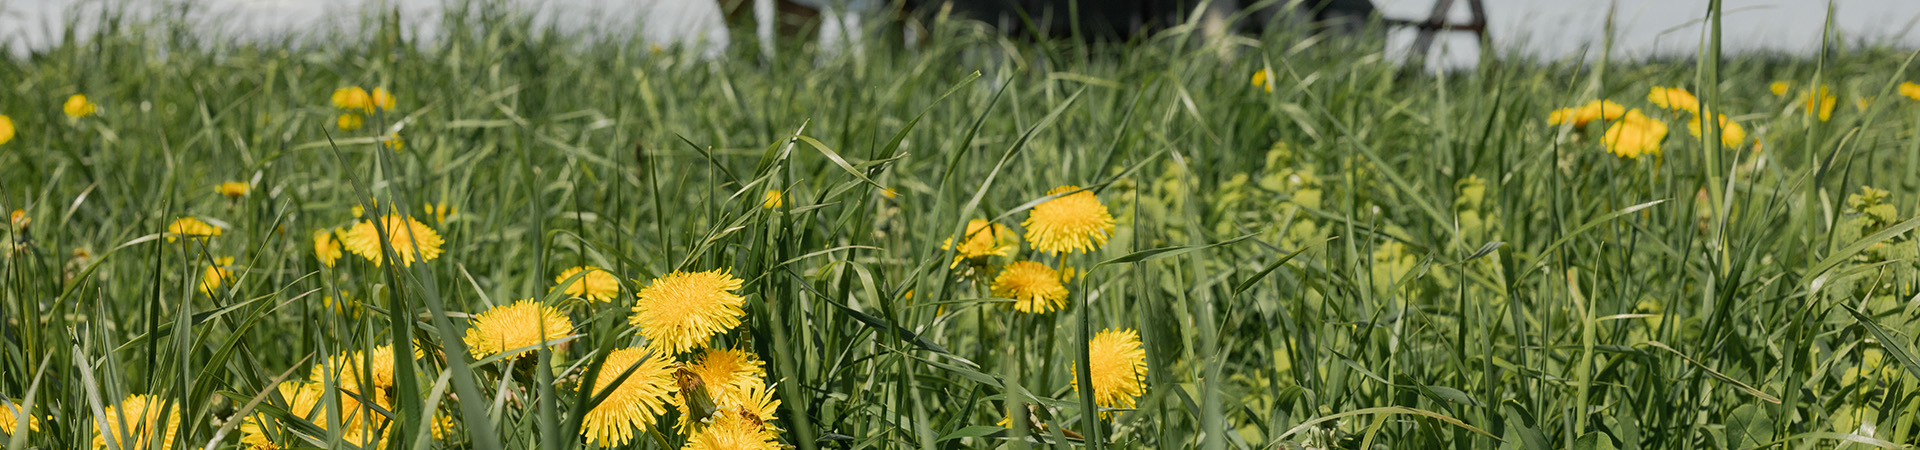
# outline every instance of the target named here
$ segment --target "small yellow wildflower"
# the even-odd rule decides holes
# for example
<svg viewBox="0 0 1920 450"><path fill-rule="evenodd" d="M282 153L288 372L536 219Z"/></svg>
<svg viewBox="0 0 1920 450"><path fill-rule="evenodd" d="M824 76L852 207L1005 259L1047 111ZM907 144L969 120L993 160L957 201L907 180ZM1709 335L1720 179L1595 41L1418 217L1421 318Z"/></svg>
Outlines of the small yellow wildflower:
<svg viewBox="0 0 1920 450"><path fill-rule="evenodd" d="M763 196L762 207L768 209L774 209L782 207L784 205L783 194L780 190L767 190Z"/></svg>
<svg viewBox="0 0 1920 450"><path fill-rule="evenodd" d="M1114 219L1092 190L1075 191L1079 187L1067 185L1054 188L1046 194L1050 196L1072 192L1037 205L1030 210L1028 219L1021 224L1027 228L1026 237L1035 250L1050 254L1094 251L1105 245L1115 228Z"/></svg>
<svg viewBox="0 0 1920 450"><path fill-rule="evenodd" d="M89 101L85 95L79 94L74 94L67 100L63 106L63 113L69 117L77 119L93 115L97 112L97 104Z"/></svg>
<svg viewBox="0 0 1920 450"><path fill-rule="evenodd" d="M1648 97L1649 101L1662 108L1670 110L1680 110L1699 114L1699 101L1695 95L1681 88L1673 88L1656 86L1651 88Z"/></svg>
<svg viewBox="0 0 1920 450"><path fill-rule="evenodd" d="M524 356L529 349L521 349L539 345L544 342L560 339L573 333L572 320L559 310L530 299L525 299L512 304L497 306L475 316L464 340L474 358L481 359L500 354L512 352L507 358L512 359Z"/></svg>
<svg viewBox="0 0 1920 450"><path fill-rule="evenodd" d="M434 217L435 223L444 223L449 215L456 213L456 210L444 201L433 204L427 204L423 205L424 212L428 215Z"/></svg>
<svg viewBox="0 0 1920 450"><path fill-rule="evenodd" d="M391 134L384 137L380 140L383 145L397 152L405 150L405 140L397 134Z"/></svg>
<svg viewBox="0 0 1920 450"><path fill-rule="evenodd" d="M1819 120L1823 122L1830 120L1833 111L1837 103L1837 99L1831 92L1829 86L1823 86L1805 91L1803 110L1808 114L1816 115Z"/></svg>
<svg viewBox="0 0 1920 450"><path fill-rule="evenodd" d="M1026 313L1041 314L1065 308L1069 292L1063 283L1063 279L1058 272L1044 264L1032 261L1021 261L1008 264L990 285L993 296L1015 300L1014 309Z"/></svg>
<svg viewBox="0 0 1920 450"><path fill-rule="evenodd" d="M1791 83L1784 81L1774 81L1769 85L1769 89L1772 94L1776 96L1783 96L1791 89Z"/></svg>
<svg viewBox="0 0 1920 450"><path fill-rule="evenodd" d="M974 260L984 265L986 259L993 256L1009 257L1019 250L1019 237L1009 227L982 219L972 219L967 225L962 243L955 248L950 238L943 243L942 249L955 251L954 259L950 267L958 266L963 260Z"/></svg>
<svg viewBox="0 0 1920 450"><path fill-rule="evenodd" d="M250 186L247 182L235 181L221 183L216 188L217 192L231 199L237 199L249 193Z"/></svg>
<svg viewBox="0 0 1920 450"><path fill-rule="evenodd" d="M1898 89L1899 94L1915 100L1920 100L1920 85L1912 82L1903 82ZM5 143L7 133L6 131L8 127L4 126L4 116L0 116L0 143Z"/></svg>
<svg viewBox="0 0 1920 450"><path fill-rule="evenodd" d="M362 87L344 87L335 90L331 99L333 105L337 108L345 110L356 110L368 113L372 112L375 105L372 96Z"/></svg>
<svg viewBox="0 0 1920 450"><path fill-rule="evenodd" d="M1254 72L1251 78L1251 84L1262 89L1269 93L1274 92L1274 82L1271 71L1264 69Z"/></svg>
<svg viewBox="0 0 1920 450"><path fill-rule="evenodd" d="M364 124L364 120L362 116L354 113L343 113L337 119L336 124L338 128L343 131L353 131L361 128Z"/></svg>
<svg viewBox="0 0 1920 450"><path fill-rule="evenodd" d="M592 266L581 266L567 269L554 279L555 284L565 283L576 275L584 271L587 273L566 286L563 292L567 295L598 302L609 302L619 293L620 287L617 280L612 273L600 268Z"/></svg>
<svg viewBox="0 0 1920 450"><path fill-rule="evenodd" d="M199 290L210 297L217 297L221 287L234 279L234 275L229 268L236 260L232 257L219 257L214 260L214 264L206 269L199 286Z"/></svg>
<svg viewBox="0 0 1920 450"><path fill-rule="evenodd" d="M1614 121L1620 118L1628 111L1623 105L1607 100L1596 100L1576 108L1564 108L1551 112L1548 118L1549 125L1559 125L1565 123L1571 123L1577 128L1596 120Z"/></svg>
<svg viewBox="0 0 1920 450"><path fill-rule="evenodd" d="M394 109L396 102L396 98L386 89L382 87L377 87L371 91L371 105L382 110L389 110Z"/></svg>
<svg viewBox="0 0 1920 450"><path fill-rule="evenodd" d="M1658 155L1662 152L1660 145L1667 133L1667 126L1663 123L1647 117L1637 109L1628 112L1620 121L1609 127L1602 139L1603 143L1608 151L1622 158L1637 159L1642 155Z"/></svg>
<svg viewBox="0 0 1920 450"><path fill-rule="evenodd" d="M1738 148L1746 141L1747 133L1739 123L1730 121L1726 115L1717 115L1720 128L1721 145L1732 148ZM1701 117L1695 115L1688 124L1688 130L1693 137L1701 137L1703 133Z"/></svg>
<svg viewBox="0 0 1920 450"><path fill-rule="evenodd" d="M15 135L15 126L10 117L4 115L0 115L0 144L4 144L12 140Z"/></svg>
<svg viewBox="0 0 1920 450"><path fill-rule="evenodd" d="M440 256L444 242L437 232L412 218L396 214L389 214L381 222L382 227L377 227L370 221L362 221L356 224L341 237L346 250L370 260L377 267L385 262L385 250L381 246L380 232L384 231L396 256L402 266L409 266L415 261L430 261Z"/></svg>
<svg viewBox="0 0 1920 450"><path fill-rule="evenodd" d="M167 229L167 237L170 242L178 237L203 238L219 236L223 233L221 228L192 217L182 217L171 223Z"/></svg>
<svg viewBox="0 0 1920 450"><path fill-rule="evenodd" d="M313 238L316 257L325 267L333 267L337 260L343 256L341 244L337 239L335 230L324 229L315 232Z"/></svg>

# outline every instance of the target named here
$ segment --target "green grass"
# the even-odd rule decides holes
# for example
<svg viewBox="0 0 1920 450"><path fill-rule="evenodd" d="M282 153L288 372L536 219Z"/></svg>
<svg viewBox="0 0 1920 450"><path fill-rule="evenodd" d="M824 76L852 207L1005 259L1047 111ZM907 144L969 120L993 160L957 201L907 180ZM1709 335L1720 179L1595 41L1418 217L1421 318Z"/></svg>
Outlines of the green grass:
<svg viewBox="0 0 1920 450"><path fill-rule="evenodd" d="M183 419L173 448L239 448L238 414L289 417L271 387L338 353L411 341L430 356L399 368L390 408L398 448L558 449L582 447L579 416L592 402L575 384L598 373L607 352L640 342L626 318L638 287L676 270L726 269L745 281L745 324L713 341L757 352L780 398L781 442L799 448L1620 448L1906 448L1920 437L1920 360L1916 356L1920 190L1920 102L1896 94L1913 54L1881 47L1832 47L1815 58L1756 54L1719 57L1717 31L1703 41L1701 61L1577 63L1518 60L1435 76L1402 71L1373 42L1308 38L1286 32L1209 42L1175 31L1123 45L1009 41L964 22L934 22L925 47L870 41L871 53L823 60L802 46L762 63L747 49L716 62L631 41L552 31L509 9L455 8L431 41L383 16L366 36L317 33L279 42L219 41L172 22L124 21L30 56L0 58L0 113L12 117L18 136L0 146L0 207L32 218L0 265L0 397L28 404L40 431L11 435L4 448L86 448L103 409L134 393L172 399ZM1120 223L1102 251L1051 257L1024 247L1019 257L1077 269L1067 310L1037 316L1012 311L940 246L975 218L1019 228L1035 201L1060 184L1093 189ZM418 215L446 238L446 254L422 265L377 267L352 254L326 269L313 257L312 232L352 223L351 206L417 211L442 201L456 210L443 223ZM528 297L563 307L582 335L525 363L472 363L459 339L470 314ZM1098 421L1071 385L1091 334L1107 328L1139 329L1147 355L1146 389L1137 406ZM1670 127L1662 156L1623 160L1601 149L1602 124L1583 131L1546 124L1548 112L1597 98L1641 108ZM1644 98L1650 86L1684 86L1744 127L1762 149L1722 147L1689 136L1685 116L1656 109ZM328 95L342 86L387 86L400 101L356 131L339 131ZM605 266L623 281L620 300L592 305L548 293L563 268ZM158 235L181 215L219 220L226 231L203 245ZM1839 104L1828 122L1805 115L1802 88L1830 84ZM236 279L210 297L195 289L207 265L234 256ZM669 426L636 438L634 448L679 448L685 438ZM75 92L100 104L99 115L69 120L59 108ZM347 446L338 434L298 425L302 446ZM435 410L458 424L446 439L432 439L422 413ZM1042 429L994 424L1033 403ZM249 195L232 201L213 190L220 181L251 182ZM1247 82L1263 67L1276 74L1272 93ZM1865 185L1892 192L1881 201L1851 201ZM406 140L402 152L377 144L390 128ZM766 189L785 192L784 207L760 208ZM1786 96L1769 93L1771 81L1794 83ZM355 310L322 299L356 299Z"/></svg>

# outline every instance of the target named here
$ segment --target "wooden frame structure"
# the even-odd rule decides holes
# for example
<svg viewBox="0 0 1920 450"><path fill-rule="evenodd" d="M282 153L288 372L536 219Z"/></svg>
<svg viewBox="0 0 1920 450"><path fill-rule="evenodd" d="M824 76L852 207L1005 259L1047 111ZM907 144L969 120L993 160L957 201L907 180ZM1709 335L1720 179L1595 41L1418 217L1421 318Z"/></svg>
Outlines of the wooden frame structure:
<svg viewBox="0 0 1920 450"><path fill-rule="evenodd" d="M1491 39L1487 31L1487 19L1483 0L1466 0L1470 15L1469 21L1465 23L1451 23L1447 17L1454 7L1455 0L1436 0L1431 12L1426 20L1422 21L1399 19L1386 19L1388 25L1413 27L1419 30L1417 35L1409 51L1409 60L1423 66L1432 47L1437 33L1441 31L1470 32L1474 34L1480 45L1484 54L1491 44Z"/></svg>

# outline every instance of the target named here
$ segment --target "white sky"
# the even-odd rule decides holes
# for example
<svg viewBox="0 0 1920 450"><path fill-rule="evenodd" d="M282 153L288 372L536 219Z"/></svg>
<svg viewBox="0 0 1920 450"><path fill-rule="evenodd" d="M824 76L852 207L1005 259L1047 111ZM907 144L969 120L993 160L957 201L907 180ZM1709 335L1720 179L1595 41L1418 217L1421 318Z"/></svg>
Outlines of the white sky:
<svg viewBox="0 0 1920 450"><path fill-rule="evenodd" d="M1698 23L1708 0L1486 0L1493 42L1501 48L1518 48L1536 57L1566 58L1588 45L1597 50L1609 5L1616 6L1616 54L1631 58L1657 53L1693 53L1700 35ZM215 22L228 33L264 35L343 24L371 5L397 5L416 24L425 24L445 0L197 0L209 10L232 13ZM1728 49L1767 49L1805 53L1817 47L1828 2L1824 0L1727 0L1723 39ZM652 38L667 39L679 33L663 33L659 30L707 30L711 40L712 30L702 25L719 23L706 0L513 0L566 24L603 24L643 23ZM1920 48L1920 34L1909 31L1920 18L1920 0L1835 0L1835 26L1848 41L1895 42L1907 48ZM0 37L16 53L53 41L75 5L96 9L104 2L126 0L0 0ZM1455 32L1441 42L1447 65L1470 63L1478 56L1475 41L1463 34ZM1394 18L1424 19L1434 0L1373 0L1385 13ZM1390 45L1402 48L1411 40L1411 32L1401 32L1390 38ZM1465 0L1459 0L1452 15L1458 20L1466 20Z"/></svg>

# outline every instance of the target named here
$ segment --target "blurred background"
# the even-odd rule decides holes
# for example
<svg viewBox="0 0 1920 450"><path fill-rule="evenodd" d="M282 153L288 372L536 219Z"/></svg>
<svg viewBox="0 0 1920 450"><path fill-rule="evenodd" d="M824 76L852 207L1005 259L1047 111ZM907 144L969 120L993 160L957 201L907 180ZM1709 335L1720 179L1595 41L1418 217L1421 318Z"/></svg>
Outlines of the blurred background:
<svg viewBox="0 0 1920 450"><path fill-rule="evenodd" d="M714 56L732 44L728 25L767 39L825 39L855 48L860 44L830 38L905 9L933 15L943 6L1017 33L1025 31L1020 16L1006 12L1013 3L1043 9L1052 4L1066 5L1069 0L489 0L536 14L538 25L619 34L638 32L657 46L695 46ZM15 55L62 40L61 31L70 23L84 32L102 9L124 7L142 14L173 14L205 24L206 32L276 40L321 30L353 30L369 12L396 11L420 36L432 36L437 14L456 3L445 0L210 0L135 2L115 0L0 0L0 38ZM1635 59L1690 55L1699 47L1700 18L1708 0L1481 0L1492 48L1542 59L1591 58L1598 53L1609 10L1615 15L1615 57ZM1912 32L1920 15L1920 0L1726 0L1725 45L1731 52L1772 51L1804 56L1818 47L1830 5L1836 37L1844 44L1887 44L1903 48L1920 47L1920 35ZM1305 0L1282 1L1227 0L1209 3L1225 17L1245 9L1299 8L1348 12L1370 11L1387 20L1402 22L1387 32L1388 57L1401 60L1417 39L1418 23L1431 20L1437 3L1448 1L1447 23L1472 24L1471 0ZM1122 29L1149 29L1181 13L1191 13L1198 0L1088 0L1080 5L1087 34L1104 25ZM1440 31L1433 40L1430 67L1470 67L1482 52L1472 32ZM798 32L792 26L758 30L753 17L770 11L785 20L813 24ZM1238 21L1240 29L1271 15L1247 11L1248 20Z"/></svg>

